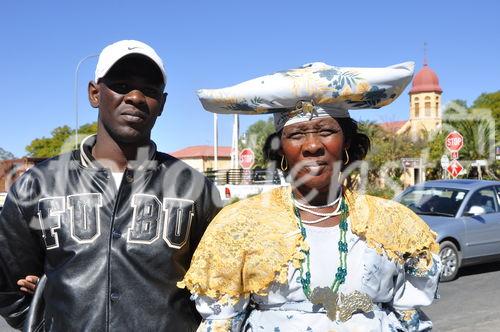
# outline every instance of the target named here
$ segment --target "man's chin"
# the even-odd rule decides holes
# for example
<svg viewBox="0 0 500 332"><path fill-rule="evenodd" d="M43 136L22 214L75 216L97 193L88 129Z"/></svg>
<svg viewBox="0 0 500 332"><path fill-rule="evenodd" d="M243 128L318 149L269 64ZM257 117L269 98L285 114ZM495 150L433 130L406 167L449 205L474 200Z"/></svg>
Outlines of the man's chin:
<svg viewBox="0 0 500 332"><path fill-rule="evenodd" d="M130 144L141 143L145 141L145 140L149 140L149 134L144 131L139 130L131 127L127 127L120 130L114 133L113 133L112 137L117 143Z"/></svg>

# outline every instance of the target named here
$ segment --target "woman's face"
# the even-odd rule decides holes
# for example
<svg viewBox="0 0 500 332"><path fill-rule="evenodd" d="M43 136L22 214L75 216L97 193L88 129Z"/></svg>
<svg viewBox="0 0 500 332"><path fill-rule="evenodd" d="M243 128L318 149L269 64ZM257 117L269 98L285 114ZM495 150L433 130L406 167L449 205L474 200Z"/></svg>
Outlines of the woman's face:
<svg viewBox="0 0 500 332"><path fill-rule="evenodd" d="M328 117L313 120L286 126L283 130L281 138L281 148L284 156L288 162L289 170L296 187L304 187L321 192L328 191L332 180L337 179L342 161L344 145L344 134L338 122L334 118Z"/></svg>

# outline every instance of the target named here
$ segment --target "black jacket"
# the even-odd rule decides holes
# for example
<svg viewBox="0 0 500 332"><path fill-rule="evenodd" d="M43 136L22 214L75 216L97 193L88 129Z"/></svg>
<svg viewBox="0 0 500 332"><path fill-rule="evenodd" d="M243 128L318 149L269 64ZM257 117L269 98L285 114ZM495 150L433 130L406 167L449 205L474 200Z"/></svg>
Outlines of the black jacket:
<svg viewBox="0 0 500 332"><path fill-rule="evenodd" d="M154 152L149 161L125 171L119 191L110 172L89 159L92 141L79 150L46 161L32 168L13 184L0 215L0 313L13 327L21 327L32 298L19 291L15 281L28 275L48 275L44 293L45 307L45 329L53 331L192 331L196 329L200 319L187 291L176 287L176 282L182 279L189 266L192 255L206 227L221 205L218 190L205 177L182 162L169 155Z"/></svg>

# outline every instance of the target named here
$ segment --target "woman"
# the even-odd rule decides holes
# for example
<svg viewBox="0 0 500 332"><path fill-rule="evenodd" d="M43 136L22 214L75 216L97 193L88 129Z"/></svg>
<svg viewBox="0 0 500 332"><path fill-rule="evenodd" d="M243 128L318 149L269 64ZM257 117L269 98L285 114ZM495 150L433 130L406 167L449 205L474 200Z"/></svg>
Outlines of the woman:
<svg viewBox="0 0 500 332"><path fill-rule="evenodd" d="M390 103L401 93L412 77L413 63L407 63L385 68L341 68L315 63L293 70L262 77L225 89L199 91L200 98L206 110L222 113L253 113L274 112L276 133L268 139L266 150L287 174L292 186L277 189L228 206L221 211L208 228L193 258L190 268L179 287L189 287L203 320L198 331L421 331L432 327L418 309L432 302L437 288L440 266L434 234L422 220L409 210L395 202L356 193L340 183L345 176L340 173L364 158L369 148L369 139L358 131L356 122L349 117L348 108L377 108Z"/></svg>

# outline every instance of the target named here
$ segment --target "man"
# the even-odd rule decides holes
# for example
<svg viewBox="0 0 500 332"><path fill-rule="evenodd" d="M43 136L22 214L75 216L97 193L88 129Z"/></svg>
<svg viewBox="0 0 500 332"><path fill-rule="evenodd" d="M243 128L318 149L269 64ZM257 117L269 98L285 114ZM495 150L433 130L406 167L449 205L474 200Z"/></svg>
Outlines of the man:
<svg viewBox="0 0 500 332"><path fill-rule="evenodd" d="M94 81L89 83L88 92L90 104L99 110L97 135L86 138L78 150L54 158L31 169L12 186L0 216L0 312L13 327L21 327L32 296L18 290L16 281L30 275L39 276L45 273L47 277L44 293L45 307L45 329L53 331L126 331L191 331L196 329L199 318L187 292L176 287L176 282L182 279L189 265L193 253L208 223L218 210L220 199L216 188L203 176L171 156L156 151L156 146L150 139L151 131L164 106L166 76L162 61L152 48L138 41L124 40L106 47L99 56Z"/></svg>

